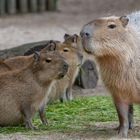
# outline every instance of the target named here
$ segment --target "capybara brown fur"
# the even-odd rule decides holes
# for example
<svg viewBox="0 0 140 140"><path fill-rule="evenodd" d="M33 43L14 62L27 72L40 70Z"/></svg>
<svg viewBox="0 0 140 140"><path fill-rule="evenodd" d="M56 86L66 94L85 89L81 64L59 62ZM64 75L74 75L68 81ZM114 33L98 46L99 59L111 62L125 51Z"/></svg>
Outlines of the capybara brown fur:
<svg viewBox="0 0 140 140"><path fill-rule="evenodd" d="M64 77L68 70L68 65L57 51L48 52L44 48L40 53L36 53L32 55L28 56L24 56L25 59L28 59L28 63L27 66L20 69L5 72L0 74L0 124L1 126L14 125L24 122L26 127L34 130L34 126L32 124L32 119L34 115L40 108L46 99L49 93L49 91L53 82L57 79Z"/></svg>
<svg viewBox="0 0 140 140"><path fill-rule="evenodd" d="M6 64L3 60L0 60L0 73L12 70L10 66Z"/></svg>
<svg viewBox="0 0 140 140"><path fill-rule="evenodd" d="M15 56L17 57L12 57L4 60L2 61L1 59L0 63L1 61L0 65L1 63L0 67L1 65L0 69L0 73L2 70L2 66L3 68L3 69L12 70L19 69L25 67L27 64L28 66L29 61L28 63L28 56L27 58L23 56ZM56 42L50 41L45 45L41 46L41 49L45 48L47 51L55 51L56 49L56 43L58 43L60 42ZM31 48L27 53L25 56L30 53L32 54L36 52L38 52L39 48L38 47L34 47L36 48L34 49ZM11 68L9 69L7 67L7 66Z"/></svg>
<svg viewBox="0 0 140 140"><path fill-rule="evenodd" d="M50 100L55 100L60 98L62 102L63 101L68 101L73 99L72 91L72 87L77 75L79 71L80 66L82 63L83 57L82 53L80 49L81 46L79 46L79 36L75 34L73 35L65 34L64 39L65 41L61 44L58 45L58 50L61 55L65 58L69 65L69 69L67 74L66 75L63 79L57 80L57 81L54 85L51 92L53 92L50 95Z"/></svg>
<svg viewBox="0 0 140 140"><path fill-rule="evenodd" d="M80 67L80 65L82 62L83 57L82 53L81 40L80 36L79 36L75 34L73 35L65 34L64 37L64 41L63 43L56 41L51 40L50 43L53 47L53 45L56 46L56 50L58 50L61 55L65 58L69 65L69 70L66 76L62 79L57 81L51 92L53 92L50 95L50 101L55 100L60 98L61 101L66 100L71 100L73 98L72 95L72 86L74 82ZM43 48L40 46L36 46L30 49L26 52L25 51L25 55L29 55L33 53L35 49L36 50L39 51ZM47 46L43 46L44 49L44 47L48 48L48 44Z"/></svg>
<svg viewBox="0 0 140 140"><path fill-rule="evenodd" d="M132 121L132 112L133 112L131 104L136 103L140 103L140 70L139 72L140 64L140 39L139 32L135 23L140 25L140 21L137 19L140 19L140 13L136 13L128 16L117 17L115 16L99 18L92 21L85 25L82 30L81 34L83 46L86 52L94 55L96 61L100 68L100 71L103 82L110 92L114 101L115 106L118 114L120 124L119 129L119 134L124 137L127 137L129 125L131 125Z"/></svg>

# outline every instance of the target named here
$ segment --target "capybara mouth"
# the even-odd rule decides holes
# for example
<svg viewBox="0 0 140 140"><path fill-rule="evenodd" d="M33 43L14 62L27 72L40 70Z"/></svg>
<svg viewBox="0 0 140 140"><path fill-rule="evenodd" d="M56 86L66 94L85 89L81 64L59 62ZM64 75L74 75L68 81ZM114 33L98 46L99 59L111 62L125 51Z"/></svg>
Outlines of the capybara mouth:
<svg viewBox="0 0 140 140"><path fill-rule="evenodd" d="M59 79L63 78L66 74L64 73L59 73L58 78Z"/></svg>
<svg viewBox="0 0 140 140"><path fill-rule="evenodd" d="M91 39L84 37L82 37L82 44L85 51L86 52L89 54L93 53L92 52L90 49L90 42L89 44L90 40Z"/></svg>
<svg viewBox="0 0 140 140"><path fill-rule="evenodd" d="M60 79L64 77L67 73L68 71L68 66L67 68L65 67L62 72L61 71L58 75L58 79Z"/></svg>

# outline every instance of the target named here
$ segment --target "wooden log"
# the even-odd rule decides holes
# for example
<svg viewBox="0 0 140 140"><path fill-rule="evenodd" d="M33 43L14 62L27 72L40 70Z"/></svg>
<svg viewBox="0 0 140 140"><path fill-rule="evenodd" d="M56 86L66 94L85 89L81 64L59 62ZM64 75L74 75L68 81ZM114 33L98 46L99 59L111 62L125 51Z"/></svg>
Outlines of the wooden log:
<svg viewBox="0 0 140 140"><path fill-rule="evenodd" d="M28 11L28 0L18 0L18 11L22 13L27 13Z"/></svg>
<svg viewBox="0 0 140 140"><path fill-rule="evenodd" d="M46 4L47 1L45 0L38 0L38 10L41 12L45 11L47 9Z"/></svg>
<svg viewBox="0 0 140 140"><path fill-rule="evenodd" d="M30 12L37 12L38 10L38 1L36 0L29 0L29 6Z"/></svg>
<svg viewBox="0 0 140 140"><path fill-rule="evenodd" d="M6 14L6 1L4 0L0 0L0 15L2 15Z"/></svg>
<svg viewBox="0 0 140 140"><path fill-rule="evenodd" d="M11 14L15 14L16 13L16 9L17 5L16 4L16 0L6 0L6 8L8 13Z"/></svg>
<svg viewBox="0 0 140 140"><path fill-rule="evenodd" d="M47 0L47 8L49 11L53 11L57 10L57 0Z"/></svg>

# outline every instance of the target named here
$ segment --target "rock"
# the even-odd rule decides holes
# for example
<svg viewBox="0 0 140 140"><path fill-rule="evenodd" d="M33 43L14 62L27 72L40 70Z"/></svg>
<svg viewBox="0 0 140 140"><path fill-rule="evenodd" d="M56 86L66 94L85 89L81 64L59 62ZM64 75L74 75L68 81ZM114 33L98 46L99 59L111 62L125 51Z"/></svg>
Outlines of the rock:
<svg viewBox="0 0 140 140"><path fill-rule="evenodd" d="M44 46L45 45L50 41L46 40L45 41L35 42L21 45L13 48L2 50L0 52L0 57L1 59L5 59L11 57L17 56L24 55L24 53L28 51L30 49L37 46Z"/></svg>
<svg viewBox="0 0 140 140"><path fill-rule="evenodd" d="M83 64L81 68L78 76L76 81L76 85L77 85L85 89L91 89L96 87L98 80L99 79L98 74L95 63L94 62L90 60L86 60L84 64Z"/></svg>

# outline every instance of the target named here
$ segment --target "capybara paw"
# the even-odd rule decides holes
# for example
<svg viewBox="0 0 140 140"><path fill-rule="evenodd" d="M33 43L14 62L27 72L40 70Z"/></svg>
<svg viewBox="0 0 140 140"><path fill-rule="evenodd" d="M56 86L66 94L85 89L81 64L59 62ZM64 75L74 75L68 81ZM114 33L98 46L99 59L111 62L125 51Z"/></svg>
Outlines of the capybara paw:
<svg viewBox="0 0 140 140"><path fill-rule="evenodd" d="M116 127L115 126L114 130L118 131L119 134L120 129L120 125Z"/></svg>
<svg viewBox="0 0 140 140"><path fill-rule="evenodd" d="M44 119L42 123L42 124L47 126L49 124L47 120L48 119Z"/></svg>
<svg viewBox="0 0 140 140"><path fill-rule="evenodd" d="M32 125L26 125L26 128L32 130L37 130L38 128Z"/></svg>
<svg viewBox="0 0 140 140"><path fill-rule="evenodd" d="M121 130L117 133L119 133L119 137L122 138L127 138L128 132L127 130Z"/></svg>

